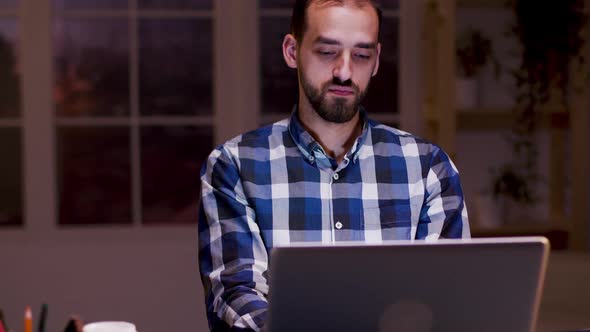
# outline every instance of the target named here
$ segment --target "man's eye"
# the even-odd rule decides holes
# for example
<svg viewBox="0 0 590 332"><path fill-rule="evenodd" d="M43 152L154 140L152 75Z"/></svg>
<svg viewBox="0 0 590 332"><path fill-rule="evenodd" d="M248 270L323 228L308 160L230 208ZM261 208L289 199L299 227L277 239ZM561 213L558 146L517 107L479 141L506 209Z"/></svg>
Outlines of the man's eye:
<svg viewBox="0 0 590 332"><path fill-rule="evenodd" d="M371 56L367 54L357 53L356 52L355 57L356 57L363 60L367 60L370 59Z"/></svg>
<svg viewBox="0 0 590 332"><path fill-rule="evenodd" d="M335 52L333 51L319 50L318 49L317 54L324 56L330 56L335 54Z"/></svg>

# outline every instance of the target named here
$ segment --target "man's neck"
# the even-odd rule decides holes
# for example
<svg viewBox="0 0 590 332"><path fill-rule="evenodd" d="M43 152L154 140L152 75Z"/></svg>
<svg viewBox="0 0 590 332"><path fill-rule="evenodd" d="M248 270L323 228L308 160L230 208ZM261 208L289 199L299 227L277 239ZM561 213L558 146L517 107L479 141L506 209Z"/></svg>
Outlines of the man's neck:
<svg viewBox="0 0 590 332"><path fill-rule="evenodd" d="M355 141L362 132L359 113L358 111L350 121L343 123L335 123L327 121L320 117L317 113L311 106L312 105L298 104L298 112L299 118L303 126L322 147L326 153L335 159L340 163L346 154L352 147Z"/></svg>

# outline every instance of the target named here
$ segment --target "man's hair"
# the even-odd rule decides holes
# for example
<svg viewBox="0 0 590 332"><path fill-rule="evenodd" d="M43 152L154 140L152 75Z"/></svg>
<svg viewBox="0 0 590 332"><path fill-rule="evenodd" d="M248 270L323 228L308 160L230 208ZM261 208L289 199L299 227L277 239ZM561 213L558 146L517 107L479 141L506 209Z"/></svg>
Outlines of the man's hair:
<svg viewBox="0 0 590 332"><path fill-rule="evenodd" d="M360 7L367 5L371 5L377 12L379 33L380 34L382 18L382 10L377 0L296 0L293 9L291 23L291 34L294 36L298 43L301 43L304 34L307 28L307 8L314 2L321 4L325 4L344 5L350 2Z"/></svg>

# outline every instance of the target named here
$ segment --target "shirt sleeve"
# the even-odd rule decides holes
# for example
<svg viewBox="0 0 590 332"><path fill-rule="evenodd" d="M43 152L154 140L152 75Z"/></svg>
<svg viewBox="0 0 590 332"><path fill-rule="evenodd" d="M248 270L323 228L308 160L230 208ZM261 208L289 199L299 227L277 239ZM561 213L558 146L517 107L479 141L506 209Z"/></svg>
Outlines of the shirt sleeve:
<svg viewBox="0 0 590 332"><path fill-rule="evenodd" d="M468 216L458 170L446 153L438 147L434 146L426 173L425 184L425 197L421 212L416 235L417 240L432 236L443 238L468 238L471 236L469 227Z"/></svg>
<svg viewBox="0 0 590 332"><path fill-rule="evenodd" d="M201 199L199 217L199 269L204 288L207 314L210 330L215 331L259 331L264 324L267 308L268 285L266 276L268 268L268 256L256 222L254 210L250 207L245 197L236 162L224 147L220 147L211 153L201 171Z"/></svg>

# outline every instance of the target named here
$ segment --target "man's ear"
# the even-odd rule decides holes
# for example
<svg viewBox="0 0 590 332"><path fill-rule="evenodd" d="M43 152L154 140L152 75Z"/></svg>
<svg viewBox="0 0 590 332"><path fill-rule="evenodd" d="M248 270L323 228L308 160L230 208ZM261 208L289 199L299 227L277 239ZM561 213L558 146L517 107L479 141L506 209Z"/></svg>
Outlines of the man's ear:
<svg viewBox="0 0 590 332"><path fill-rule="evenodd" d="M376 61L375 66L372 73L372 76L374 76L377 74L379 67L379 62L381 50L381 43L379 43L377 44L376 53Z"/></svg>
<svg viewBox="0 0 590 332"><path fill-rule="evenodd" d="M287 34L284 38L282 46L283 53L284 59L287 65L291 68L297 68L297 42L295 38L292 34Z"/></svg>

